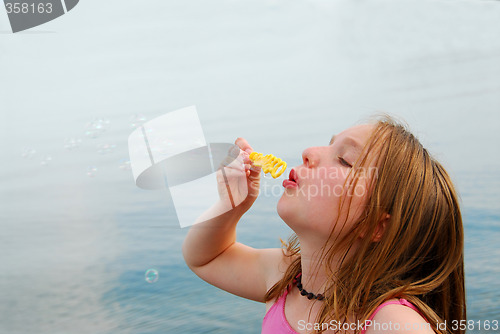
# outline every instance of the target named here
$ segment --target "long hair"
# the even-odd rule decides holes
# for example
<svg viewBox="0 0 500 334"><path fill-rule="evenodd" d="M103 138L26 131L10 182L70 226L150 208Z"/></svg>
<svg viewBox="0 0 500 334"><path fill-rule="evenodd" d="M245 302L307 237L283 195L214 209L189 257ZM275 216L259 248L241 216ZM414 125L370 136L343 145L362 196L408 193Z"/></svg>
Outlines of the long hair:
<svg viewBox="0 0 500 334"><path fill-rule="evenodd" d="M376 119L374 129L358 160L351 171L353 177L348 179L344 187L355 187L369 159L374 159L377 171L371 178L367 205L349 233L340 240L332 240L333 232L321 252L321 264L330 279L327 283L323 304L316 320L320 324L335 320L344 322L354 314L361 323L368 319L378 305L392 298L405 298L416 306L436 333L451 333L450 325L452 321L466 319L464 275L464 234L458 197L450 178L441 164L435 160L407 128L389 116L385 115ZM292 282L301 269L300 244L297 235L292 234L284 252L292 260L282 279L266 292L265 301L277 299ZM374 241L368 237L363 238L358 249L347 256L351 247L360 234L370 236L376 233L381 217L388 213L390 217L380 241ZM334 271L329 265L338 254L342 254L340 266ZM343 196L338 211L345 205L350 206L350 199ZM444 331L436 327L445 320L449 327ZM464 334L463 329L454 333Z"/></svg>

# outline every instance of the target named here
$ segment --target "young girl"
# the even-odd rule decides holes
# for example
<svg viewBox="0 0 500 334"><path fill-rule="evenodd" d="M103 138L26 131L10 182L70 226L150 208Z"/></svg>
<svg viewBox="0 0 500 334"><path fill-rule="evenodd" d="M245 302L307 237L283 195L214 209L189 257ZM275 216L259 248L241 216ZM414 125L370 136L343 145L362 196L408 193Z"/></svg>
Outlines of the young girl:
<svg viewBox="0 0 500 334"><path fill-rule="evenodd" d="M283 182L284 192L277 205L278 214L294 232L285 249L255 249L236 242L236 224L245 212L251 207L259 193L260 169L252 168L247 154L254 151L242 137L234 142L244 152L247 195L236 208L209 220L191 227L183 245L183 252L187 265L202 279L222 289L242 297L266 303L266 312L261 333L277 334L282 333L464 333L457 324L466 319L463 253L463 227L456 191L445 170L404 126L386 116L370 123L352 127L332 137L328 145L308 148L302 154L303 163L290 170L288 179ZM234 174L228 173L225 182L238 182Z"/></svg>

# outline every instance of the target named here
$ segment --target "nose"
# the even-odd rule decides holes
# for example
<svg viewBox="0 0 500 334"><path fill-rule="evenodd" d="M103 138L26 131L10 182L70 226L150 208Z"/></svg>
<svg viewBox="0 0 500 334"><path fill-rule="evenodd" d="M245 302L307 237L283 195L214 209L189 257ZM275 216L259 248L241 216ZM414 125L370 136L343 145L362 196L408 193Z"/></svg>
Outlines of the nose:
<svg viewBox="0 0 500 334"><path fill-rule="evenodd" d="M305 149L302 154L303 163L306 167L311 168L315 166L318 166L319 162L319 148L317 147L311 147L306 149Z"/></svg>

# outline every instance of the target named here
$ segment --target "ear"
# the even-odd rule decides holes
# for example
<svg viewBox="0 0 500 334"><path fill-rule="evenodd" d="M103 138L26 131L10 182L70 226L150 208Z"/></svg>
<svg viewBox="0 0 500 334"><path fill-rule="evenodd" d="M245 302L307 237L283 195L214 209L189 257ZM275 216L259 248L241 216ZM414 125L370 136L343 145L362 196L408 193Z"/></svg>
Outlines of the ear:
<svg viewBox="0 0 500 334"><path fill-rule="evenodd" d="M391 217L389 213L384 213L381 218L373 235L371 240L374 242L378 242L381 240L384 233L389 223Z"/></svg>

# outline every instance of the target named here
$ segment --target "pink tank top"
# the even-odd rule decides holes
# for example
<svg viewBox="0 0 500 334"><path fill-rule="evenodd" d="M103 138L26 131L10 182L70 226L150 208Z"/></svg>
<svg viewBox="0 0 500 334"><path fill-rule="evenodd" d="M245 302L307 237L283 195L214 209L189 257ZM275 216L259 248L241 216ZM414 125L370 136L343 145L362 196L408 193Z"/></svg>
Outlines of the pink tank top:
<svg viewBox="0 0 500 334"><path fill-rule="evenodd" d="M261 334L298 334L290 325L287 320L285 316L285 307L286 297L289 291L289 286L284 293L271 307L267 312L263 320L263 322Z"/></svg>
<svg viewBox="0 0 500 334"><path fill-rule="evenodd" d="M262 329L261 334L298 334L290 325L287 320L285 316L285 307L286 297L289 291L289 288L287 288L283 295L275 302L267 312L263 320ZM405 299L401 299L397 300L393 300L385 302L378 306L369 318L368 320L373 320L377 312L382 308L387 305L394 304L398 304L406 306L411 308L421 314L417 308L412 304ZM364 334L367 329L363 329L360 334Z"/></svg>

